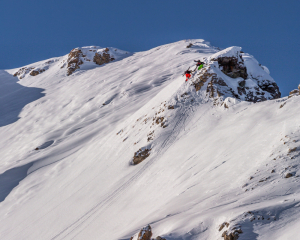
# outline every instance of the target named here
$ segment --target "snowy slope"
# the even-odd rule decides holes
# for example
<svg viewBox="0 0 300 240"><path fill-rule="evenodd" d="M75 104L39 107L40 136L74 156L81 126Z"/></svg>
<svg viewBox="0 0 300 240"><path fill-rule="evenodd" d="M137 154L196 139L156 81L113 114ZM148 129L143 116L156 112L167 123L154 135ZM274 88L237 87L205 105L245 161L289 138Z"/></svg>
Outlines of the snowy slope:
<svg viewBox="0 0 300 240"><path fill-rule="evenodd" d="M241 51L240 47L233 47L220 51L201 39L173 43L142 52L131 54L114 48L86 47L77 49L68 55L28 65L21 69L14 69L0 72L1 85L0 166L0 239L125 239L136 238L141 228L150 223L154 237L161 236L168 240L181 239L220 239L223 232L234 232L234 227L243 230L238 239L287 239L295 237L300 215L299 173L300 127L299 96L279 98L280 92L266 67L260 65L254 57ZM192 78L186 83L182 74L198 58L206 63L205 68L192 74ZM95 53L103 54L106 50L114 59L98 66L93 60ZM140 163L134 166L134 157L145 150L150 155ZM226 222L230 224L219 231L220 225ZM71 66L74 70L70 75L67 69ZM14 109L8 104L15 100ZM194 45L189 48L185 47L190 43ZM31 71L40 71L36 75Z"/></svg>

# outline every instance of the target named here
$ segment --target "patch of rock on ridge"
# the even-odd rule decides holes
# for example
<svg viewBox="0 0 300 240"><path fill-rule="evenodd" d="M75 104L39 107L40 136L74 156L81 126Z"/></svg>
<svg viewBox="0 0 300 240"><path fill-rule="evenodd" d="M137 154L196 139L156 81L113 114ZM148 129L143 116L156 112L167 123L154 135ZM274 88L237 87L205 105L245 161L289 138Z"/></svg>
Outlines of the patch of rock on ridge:
<svg viewBox="0 0 300 240"><path fill-rule="evenodd" d="M108 63L116 59L112 58L108 52L109 52L109 49L107 48L101 53L103 54L96 52L94 57L93 60L96 64L101 65L105 63Z"/></svg>
<svg viewBox="0 0 300 240"><path fill-rule="evenodd" d="M83 62L81 58L84 57L84 56L81 50L77 48L76 48L72 50L71 51L68 56L67 65L67 74L68 76L72 74L75 70L80 68L79 66L83 64Z"/></svg>
<svg viewBox="0 0 300 240"><path fill-rule="evenodd" d="M224 223L220 225L219 229L219 233L221 231L225 228L228 228L230 229L223 231L222 236L223 239L226 240L237 240L239 238L239 234L243 233L243 232L240 227L236 226L231 229L230 228L229 227L230 223L226 222L224 222Z"/></svg>
<svg viewBox="0 0 300 240"><path fill-rule="evenodd" d="M35 76L40 74L41 73L45 71L45 69L39 69L37 70L32 70L30 73L31 76Z"/></svg>
<svg viewBox="0 0 300 240"><path fill-rule="evenodd" d="M166 239L159 236L155 238L151 238L152 236L152 230L150 225L146 225L148 226L142 228L138 234L137 239L138 240L166 240ZM136 239L137 238L131 237L130 240Z"/></svg>
<svg viewBox="0 0 300 240"><path fill-rule="evenodd" d="M36 67L22 67L24 68L20 68L13 76L18 77L21 79L25 77L25 75L35 68Z"/></svg>
<svg viewBox="0 0 300 240"><path fill-rule="evenodd" d="M225 240L237 240L239 238L239 234L243 233L244 232L240 229L235 229L230 232L224 231L222 235L222 236L224 239Z"/></svg>
<svg viewBox="0 0 300 240"><path fill-rule="evenodd" d="M98 48L94 46L92 47L75 48L69 53L67 61L67 74L68 76L72 74L75 71L81 67L79 66L85 63L85 62L89 62L93 61L95 64L100 65L111 62L112 61L116 59L108 52L111 51L107 48L103 49L96 49ZM61 68L62 68L66 65L64 64L63 64Z"/></svg>
<svg viewBox="0 0 300 240"><path fill-rule="evenodd" d="M300 94L300 85L299 83L298 89L295 89L290 92L288 98L294 97L295 96L299 96Z"/></svg>

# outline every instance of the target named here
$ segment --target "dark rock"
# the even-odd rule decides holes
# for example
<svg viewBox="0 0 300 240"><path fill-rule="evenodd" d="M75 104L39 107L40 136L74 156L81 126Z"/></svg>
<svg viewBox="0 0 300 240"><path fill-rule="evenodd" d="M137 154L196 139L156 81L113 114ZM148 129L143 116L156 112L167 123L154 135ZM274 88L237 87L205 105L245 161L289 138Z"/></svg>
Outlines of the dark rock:
<svg viewBox="0 0 300 240"><path fill-rule="evenodd" d="M157 117L155 123L157 124L161 124L163 122L164 118L165 117Z"/></svg>
<svg viewBox="0 0 300 240"><path fill-rule="evenodd" d="M188 48L189 48L193 46L193 45L194 44L190 43L185 47Z"/></svg>
<svg viewBox="0 0 300 240"><path fill-rule="evenodd" d="M39 69L37 70L32 70L30 73L31 76L35 76L40 74L41 73L45 71L45 69Z"/></svg>
<svg viewBox="0 0 300 240"><path fill-rule="evenodd" d="M140 149L136 152L135 153L133 159L133 164L136 165L143 161L144 160L148 157L149 157L151 149L147 149L147 148L143 150L141 149Z"/></svg>
<svg viewBox="0 0 300 240"><path fill-rule="evenodd" d="M275 99L280 98L281 96L281 91L280 93L278 85L274 82L270 82L269 80L265 80L263 81L259 81L258 84L259 86L262 90L267 92L270 93L274 100Z"/></svg>
<svg viewBox="0 0 300 240"><path fill-rule="evenodd" d="M157 236L155 240L166 240L166 239L159 236L158 237Z"/></svg>
<svg viewBox="0 0 300 240"><path fill-rule="evenodd" d="M239 87L237 87L237 88L239 95L244 95L242 94L246 95L247 94L245 88Z"/></svg>
<svg viewBox="0 0 300 240"><path fill-rule="evenodd" d="M246 84L246 81L244 80L239 82L238 83L241 88L244 88Z"/></svg>
<svg viewBox="0 0 300 240"><path fill-rule="evenodd" d="M285 178L289 178L293 176L293 174L291 173L287 173L285 177Z"/></svg>
<svg viewBox="0 0 300 240"><path fill-rule="evenodd" d="M170 105L169 104L168 109L174 109L174 106Z"/></svg>
<svg viewBox="0 0 300 240"><path fill-rule="evenodd" d="M240 56L241 60L239 63L239 60L235 57L221 57L217 59L212 59L212 61L218 61L219 66L220 66L223 73L232 78L236 78L241 77L246 80L248 76L246 67L244 65L242 58L242 56Z"/></svg>

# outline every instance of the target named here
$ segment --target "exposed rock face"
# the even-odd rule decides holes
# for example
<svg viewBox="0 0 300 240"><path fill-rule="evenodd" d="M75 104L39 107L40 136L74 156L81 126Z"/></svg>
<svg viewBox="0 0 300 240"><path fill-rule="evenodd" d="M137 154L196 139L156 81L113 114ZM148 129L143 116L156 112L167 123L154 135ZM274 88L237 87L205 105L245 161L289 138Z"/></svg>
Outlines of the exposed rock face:
<svg viewBox="0 0 300 240"><path fill-rule="evenodd" d="M40 74L41 73L45 71L45 69L39 69L37 70L32 70L30 73L31 76L35 76Z"/></svg>
<svg viewBox="0 0 300 240"><path fill-rule="evenodd" d="M116 59L108 52L111 51L107 48L103 49L97 49L97 47L90 47L93 49L89 49L89 47L83 47L84 48L76 48L71 51L68 56L67 65L67 74L68 76L72 74L75 71L80 68L80 67L84 62L88 62L92 61L98 65L100 65L111 62L112 61ZM63 69L64 65L62 65Z"/></svg>
<svg viewBox="0 0 300 240"><path fill-rule="evenodd" d="M211 59L214 61L218 61L218 63L223 73L232 78L236 78L241 77L246 80L248 76L246 67L244 66L244 62L241 55L240 54L239 59L235 57L220 57L216 59Z"/></svg>
<svg viewBox="0 0 300 240"><path fill-rule="evenodd" d="M213 73L208 73L208 72L206 69L196 80L196 81L192 83L194 86L197 92L198 91L199 91L207 80L211 78L216 78L217 74Z"/></svg>
<svg viewBox="0 0 300 240"><path fill-rule="evenodd" d="M135 153L133 159L133 164L136 165L138 164L148 157L149 157L151 149L146 148L144 149L140 149L136 152Z"/></svg>
<svg viewBox="0 0 300 240"><path fill-rule="evenodd" d="M112 58L108 52L109 52L109 49L107 48L101 53L103 54L99 53L96 52L94 57L93 60L96 64L101 65L105 63L108 63L114 60L114 58Z"/></svg>
<svg viewBox="0 0 300 240"><path fill-rule="evenodd" d="M265 81L258 81L258 84L259 86L262 90L267 92L270 93L274 100L275 99L279 98L281 97L281 93L280 93L278 85L274 82L272 82L268 80L263 80Z"/></svg>
<svg viewBox="0 0 300 240"><path fill-rule="evenodd" d="M277 85L273 79L269 75L266 67L263 68L252 56L240 53L241 47L231 47L214 54L206 60L205 67L198 72L198 77L193 79L192 84L197 92L203 88L204 88L208 97L214 99L214 104L221 103L225 98L230 97L251 102L259 102L273 99L280 98L281 94ZM242 59L245 55L246 60Z"/></svg>
<svg viewBox="0 0 300 240"><path fill-rule="evenodd" d="M80 68L79 65L83 64L83 60L82 62L81 57L83 57L83 54L81 50L77 48L76 48L72 50L71 51L68 56L67 65L67 74L68 76L72 74L75 70Z"/></svg>
<svg viewBox="0 0 300 240"><path fill-rule="evenodd" d="M138 240L151 240L152 234L151 226L149 225L145 227L141 229L141 230L138 235Z"/></svg>

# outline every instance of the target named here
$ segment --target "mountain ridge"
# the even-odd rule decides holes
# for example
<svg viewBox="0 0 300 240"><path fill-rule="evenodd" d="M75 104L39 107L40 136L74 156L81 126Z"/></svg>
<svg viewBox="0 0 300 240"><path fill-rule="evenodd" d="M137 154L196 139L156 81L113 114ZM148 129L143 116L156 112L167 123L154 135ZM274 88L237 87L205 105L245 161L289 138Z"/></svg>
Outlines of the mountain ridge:
<svg viewBox="0 0 300 240"><path fill-rule="evenodd" d="M133 236L137 237L140 229L148 224L152 226L153 237L160 236L168 240L181 239L225 239L222 235L226 230L229 236L237 227L243 231L239 239L255 238L270 239L278 234L277 240L286 234L281 228L297 225L297 220L289 222L285 214L290 211L295 218L299 215L298 167L299 153L299 123L299 96L281 98L266 67L261 66L252 56L241 52L241 48L233 47L220 51L203 40L178 41L98 66L90 61L84 62L69 77L66 68L61 68L62 61L68 59L66 55L53 62L48 69L33 77L28 71L19 82L26 87L38 87L44 89L45 96L25 106L16 122L0 128L1 140L1 154L6 161L0 163L1 172L31 163L27 176L15 187L1 204L1 234L7 239L73 239L129 239ZM205 68L198 71L185 83L182 73L198 59L205 60ZM137 165L133 162L135 155L144 158ZM245 101L249 92L258 98ZM273 86L272 91L266 87L260 88L266 83ZM247 79L243 72L244 65L247 69ZM220 232L218 227L226 222L224 226ZM8 70L13 75L17 70ZM147 149L146 155L139 154ZM289 190L292 194L285 194Z"/></svg>

